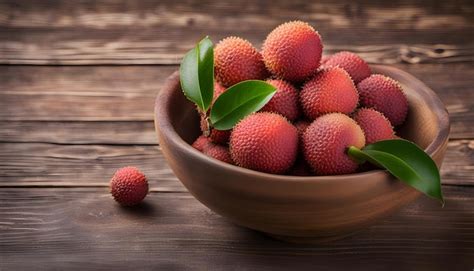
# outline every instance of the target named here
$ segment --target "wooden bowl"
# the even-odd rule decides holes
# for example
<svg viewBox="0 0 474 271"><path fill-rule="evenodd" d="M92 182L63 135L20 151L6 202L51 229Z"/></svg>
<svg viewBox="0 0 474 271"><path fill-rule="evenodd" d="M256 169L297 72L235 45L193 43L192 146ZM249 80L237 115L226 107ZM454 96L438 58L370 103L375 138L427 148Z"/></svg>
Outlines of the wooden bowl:
<svg viewBox="0 0 474 271"><path fill-rule="evenodd" d="M399 209L419 196L419 192L399 181L383 170L376 170L348 175L300 177L268 174L230 165L208 157L196 150L190 144L200 135L199 118L194 105L185 98L180 88L179 75L176 71L166 82L156 100L155 109L155 125L162 151L172 170L192 195L210 209L239 225L267 233L277 238L293 242L316 242L341 238L367 226ZM399 130L401 136L417 143L441 166L447 145L450 126L447 110L433 91L413 76L396 68L374 65L372 71L390 76L401 83L409 101L409 114L406 122Z"/></svg>

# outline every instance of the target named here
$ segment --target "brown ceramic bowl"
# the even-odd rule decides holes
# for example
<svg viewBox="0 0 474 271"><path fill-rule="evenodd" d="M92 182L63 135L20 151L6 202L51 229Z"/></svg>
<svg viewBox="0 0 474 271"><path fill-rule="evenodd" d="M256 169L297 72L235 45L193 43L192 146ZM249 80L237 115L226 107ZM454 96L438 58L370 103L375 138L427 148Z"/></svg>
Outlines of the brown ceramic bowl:
<svg viewBox="0 0 474 271"><path fill-rule="evenodd" d="M186 99L181 91L178 72L170 76L156 99L155 110L155 124L163 154L176 175L193 196L209 208L239 225L264 232L280 239L296 242L310 242L340 238L368 226L394 212L418 197L420 193L395 179L385 171L377 170L347 175L300 177L268 174L230 165L208 157L196 150L190 144L200 135L198 115L193 104ZM396 68L374 65L372 71L390 76L401 83L409 100L409 114L406 122L399 132L401 136L417 143L441 166L447 145L450 126L447 110L434 92L416 78Z"/></svg>

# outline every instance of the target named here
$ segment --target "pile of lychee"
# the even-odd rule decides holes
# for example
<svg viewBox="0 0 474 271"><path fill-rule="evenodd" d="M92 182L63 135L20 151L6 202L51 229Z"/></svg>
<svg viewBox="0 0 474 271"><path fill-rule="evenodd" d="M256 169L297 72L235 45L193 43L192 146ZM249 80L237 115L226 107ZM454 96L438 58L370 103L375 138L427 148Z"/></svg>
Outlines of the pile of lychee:
<svg viewBox="0 0 474 271"><path fill-rule="evenodd" d="M359 168L359 164L347 155L347 150L351 145L361 149L367 144L395 138L394 128L402 124L406 118L408 110L408 102L400 84L393 79L381 74L372 74L370 67L362 58L351 52L344 51L322 58L323 43L320 35L310 24L300 21L291 21L278 26L268 35L260 52L247 40L236 37L229 37L220 41L214 48L215 86L214 99L229 87L242 81L253 79L264 80L276 88L276 93L268 103L259 111L244 118L230 130L222 131L207 127L205 118L201 120L202 135L192 144L194 148L213 158L242 167L268 173L306 176L310 175L331 175L355 173Z"/></svg>

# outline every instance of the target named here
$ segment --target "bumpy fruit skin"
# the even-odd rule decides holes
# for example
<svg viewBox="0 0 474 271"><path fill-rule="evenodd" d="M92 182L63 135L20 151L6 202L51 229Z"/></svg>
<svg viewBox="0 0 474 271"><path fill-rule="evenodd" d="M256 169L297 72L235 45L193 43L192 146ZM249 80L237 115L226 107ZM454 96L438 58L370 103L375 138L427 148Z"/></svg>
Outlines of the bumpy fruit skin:
<svg viewBox="0 0 474 271"><path fill-rule="evenodd" d="M346 51L342 51L331 56L324 62L324 67L333 67L338 66L346 70L351 77L356 84L371 75L371 70L368 64L362 58L355 54L351 52Z"/></svg>
<svg viewBox="0 0 474 271"><path fill-rule="evenodd" d="M203 135L201 135L193 142L192 147L193 147L198 150L198 151L203 152L206 147L206 146L210 144L210 142L209 138Z"/></svg>
<svg viewBox="0 0 474 271"><path fill-rule="evenodd" d="M303 143L303 135L307 128L311 123L311 122L304 120L300 120L294 123L294 125L297 129L299 144L298 142L299 150L300 151L304 148L302 147Z"/></svg>
<svg viewBox="0 0 474 271"><path fill-rule="evenodd" d="M272 98L261 110L263 112L272 112L277 113L287 118L288 120L293 121L297 119L300 115L299 100L299 94L297 89L289 83L285 81L277 79L266 80L268 81L266 82L274 86L277 90L275 94Z"/></svg>
<svg viewBox="0 0 474 271"><path fill-rule="evenodd" d="M384 114L390 121L393 126L401 125L405 121L408 111L408 102L406 97L403 92L402 88L398 82L386 76L378 74L375 74L361 81L357 86L360 96L360 102L362 106L372 108Z"/></svg>
<svg viewBox="0 0 474 271"><path fill-rule="evenodd" d="M300 93L300 101L303 111L308 118L312 120L323 114L337 112L348 114L355 110L358 103L359 95L355 86L352 80L346 71L338 67L331 67L329 68L320 70L313 79L305 83Z"/></svg>
<svg viewBox="0 0 474 271"><path fill-rule="evenodd" d="M230 137L231 131L232 130L219 130L212 128L211 127L211 131L209 137L211 141L211 142L222 145L227 145Z"/></svg>
<svg viewBox="0 0 474 271"><path fill-rule="evenodd" d="M268 70L276 76L292 82L299 82L303 81L315 73L320 64L323 46L321 41L321 37L315 29L307 23L299 21L292 21L280 25L273 30L267 37L263 44L262 51L263 59Z"/></svg>
<svg viewBox="0 0 474 271"><path fill-rule="evenodd" d="M210 129L209 138L211 142L216 144L227 145L230 137L231 131L232 130L218 130L211 127L209 127ZM207 121L203 115L201 115L201 119L200 126L202 132L205 133L208 128Z"/></svg>
<svg viewBox="0 0 474 271"><path fill-rule="evenodd" d="M354 146L358 148L364 147L365 143L365 139L363 131L355 121L346 115L339 113L331 113L317 118L306 130L303 136L303 151L305 159L314 171L319 175L332 175L353 173L357 170L358 164L347 155L346 151L350 146Z"/></svg>
<svg viewBox="0 0 474 271"><path fill-rule="evenodd" d="M231 158L228 147L211 143L204 148L203 153L208 156L226 163L233 164L232 158Z"/></svg>
<svg viewBox="0 0 474 271"><path fill-rule="evenodd" d="M226 88L222 86L222 85L217 82L214 83L214 88L213 99L212 103L214 103L217 98L223 93L226 91Z"/></svg>
<svg viewBox="0 0 474 271"><path fill-rule="evenodd" d="M228 37L219 42L214 49L214 55L215 75L218 81L225 87L229 87L242 81L253 79L264 79L267 77L268 73L263 62L261 54L254 48L250 42L244 39L236 37Z"/></svg>
<svg viewBox="0 0 474 271"><path fill-rule="evenodd" d="M309 121L303 120L299 120L294 124L297 129L298 134L299 138L303 139L302 138L302 137L307 128L311 123Z"/></svg>
<svg viewBox="0 0 474 271"><path fill-rule="evenodd" d="M237 124L233 129L230 140L230 151L233 161L239 166L259 171L278 174L286 172L293 164L296 158L298 147L298 137L296 128L282 116L274 113L264 112L249 115Z"/></svg>
<svg viewBox="0 0 474 271"><path fill-rule="evenodd" d="M357 122L364 132L366 141L366 144L371 144L383 140L394 139L394 131L392 126L389 120L381 113L373 109L369 108L362 108L353 113L353 119Z"/></svg>
<svg viewBox="0 0 474 271"><path fill-rule="evenodd" d="M323 55L320 62L320 66L322 67L327 61L330 57L330 55Z"/></svg>
<svg viewBox="0 0 474 271"><path fill-rule="evenodd" d="M110 182L110 190L112 195L116 201L120 204L124 206L131 206L135 205L139 203L144 199L148 192L148 183L144 174L135 167L125 167L116 171Z"/></svg>
<svg viewBox="0 0 474 271"><path fill-rule="evenodd" d="M210 138L204 135L201 135L196 139L192 145L194 148L208 156L221 161L231 164L233 164L228 147L212 143L210 140Z"/></svg>

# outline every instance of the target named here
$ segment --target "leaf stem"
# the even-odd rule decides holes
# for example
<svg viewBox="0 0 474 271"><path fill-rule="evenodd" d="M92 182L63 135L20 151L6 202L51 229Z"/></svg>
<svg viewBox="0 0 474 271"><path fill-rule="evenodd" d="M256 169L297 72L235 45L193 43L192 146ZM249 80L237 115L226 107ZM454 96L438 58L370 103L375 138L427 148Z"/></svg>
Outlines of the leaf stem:
<svg viewBox="0 0 474 271"><path fill-rule="evenodd" d="M350 146L347 150L347 154L354 160L359 164L362 164L366 162L367 161L363 155L362 151L358 148L354 146Z"/></svg>

